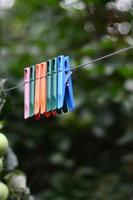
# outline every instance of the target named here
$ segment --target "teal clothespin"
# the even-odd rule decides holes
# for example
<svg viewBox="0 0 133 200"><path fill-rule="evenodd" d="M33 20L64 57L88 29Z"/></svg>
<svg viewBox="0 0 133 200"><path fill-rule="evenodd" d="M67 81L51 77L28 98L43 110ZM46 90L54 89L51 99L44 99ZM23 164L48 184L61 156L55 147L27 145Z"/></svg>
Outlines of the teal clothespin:
<svg viewBox="0 0 133 200"><path fill-rule="evenodd" d="M57 73L58 62L57 64L58 61L57 58L53 58L55 59L52 59L52 71L51 75L52 79L51 92L51 108L52 110L56 110L56 109L58 105L57 90L58 89L57 82L58 79L56 78L58 78Z"/></svg>
<svg viewBox="0 0 133 200"><path fill-rule="evenodd" d="M47 63L47 80L46 78L47 82L47 93L46 108L46 112L50 112L51 110L51 91L52 87L51 89L52 83L51 85L52 81L51 75L52 69L52 60L48 60Z"/></svg>
<svg viewBox="0 0 133 200"><path fill-rule="evenodd" d="M35 66L31 66L33 67L30 67L30 116L31 118L34 114L34 109L35 95L35 79L36 75Z"/></svg>

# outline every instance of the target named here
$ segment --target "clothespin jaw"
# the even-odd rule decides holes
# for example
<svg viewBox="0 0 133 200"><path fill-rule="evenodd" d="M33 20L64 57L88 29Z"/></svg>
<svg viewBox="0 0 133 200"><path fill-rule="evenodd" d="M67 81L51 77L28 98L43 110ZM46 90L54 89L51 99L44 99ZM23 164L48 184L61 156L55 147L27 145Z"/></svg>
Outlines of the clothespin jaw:
<svg viewBox="0 0 133 200"><path fill-rule="evenodd" d="M34 114L36 115L40 114L40 89L41 91L40 85L41 71L41 64L37 64L36 67L36 76L35 91L35 103Z"/></svg>
<svg viewBox="0 0 133 200"><path fill-rule="evenodd" d="M65 90L65 69L64 71L65 64L64 66L65 62L65 58L62 54L61 56L58 56L58 65L57 69L58 75L58 89L57 94L58 104L57 108L60 109L62 109L64 100Z"/></svg>
<svg viewBox="0 0 133 200"><path fill-rule="evenodd" d="M66 56L65 59L65 81L66 85L65 92L65 96L67 107L69 111L73 111L75 107L74 99L73 94L72 80L71 77L72 72L70 70L70 61L69 56Z"/></svg>
<svg viewBox="0 0 133 200"><path fill-rule="evenodd" d="M30 88L29 84L30 80L30 68L28 67L24 69L24 119L25 119L29 118L30 114Z"/></svg>
<svg viewBox="0 0 133 200"><path fill-rule="evenodd" d="M51 85L52 81L51 77L52 67L52 60L48 60L50 61L47 61L47 92L46 107L46 112L50 112L51 110L51 89L52 83Z"/></svg>
<svg viewBox="0 0 133 200"><path fill-rule="evenodd" d="M34 114L34 110L35 98L35 84L36 74L36 70L35 66L31 66L33 67L30 67L30 116L31 118Z"/></svg>
<svg viewBox="0 0 133 200"><path fill-rule="evenodd" d="M43 62L42 64L41 62L41 80L39 81L41 81L40 85L41 91L40 95L41 97L40 102L41 100L41 114L44 114L46 111L46 96L47 92L46 94L47 89L46 86L47 88L46 82L47 68L47 62Z"/></svg>
<svg viewBox="0 0 133 200"><path fill-rule="evenodd" d="M50 81L52 81L51 88L51 109L54 110L58 107L57 91L58 89L57 82L58 78L57 74L57 70L58 64L57 66L58 62L57 64L58 59L57 58L53 58L55 59L52 59L51 64L51 69L52 67L51 72L51 76L52 80Z"/></svg>

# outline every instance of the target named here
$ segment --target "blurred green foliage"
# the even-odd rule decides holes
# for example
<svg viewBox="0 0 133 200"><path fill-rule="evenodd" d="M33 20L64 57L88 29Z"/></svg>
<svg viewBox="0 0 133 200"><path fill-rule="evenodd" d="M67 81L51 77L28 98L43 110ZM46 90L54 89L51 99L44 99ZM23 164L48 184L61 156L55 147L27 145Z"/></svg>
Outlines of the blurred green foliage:
<svg viewBox="0 0 133 200"><path fill-rule="evenodd" d="M133 82L132 51L129 51L110 58L73 73L73 85L76 104L76 108L73 113L65 114L54 119L35 121L32 119L27 121L23 120L23 88L6 93L6 103L1 113L1 119L5 121L3 130L9 138L11 144L19 159L21 169L27 173L29 187L37 199L56 200L107 200L123 200L132 199L133 195ZM2 78L7 78L7 87L16 85L23 81L23 70L25 66L30 66L61 54L70 55L72 66L75 66L79 64L104 55L133 44L132 21L132 4L123 4L131 0L124 1L121 8L119 7L121 0L114 2L106 0L81 0L76 3L68 3L63 1L51 0L44 1L30 0L26 1L16 0L11 8L0 8L0 53L0 72Z"/></svg>

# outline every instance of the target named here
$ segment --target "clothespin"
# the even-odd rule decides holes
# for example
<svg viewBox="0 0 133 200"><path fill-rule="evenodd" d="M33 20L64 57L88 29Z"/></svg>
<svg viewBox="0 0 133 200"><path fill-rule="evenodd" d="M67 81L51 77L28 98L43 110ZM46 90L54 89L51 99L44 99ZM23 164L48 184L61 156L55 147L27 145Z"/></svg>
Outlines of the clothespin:
<svg viewBox="0 0 133 200"><path fill-rule="evenodd" d="M65 91L65 79L64 72L65 74L64 67L64 62L65 58L62 54L61 56L58 56L58 70L57 68L58 74L58 87L57 94L58 102L57 100L58 104L58 107L57 105L58 111L57 109L58 114L61 114L61 110L63 106Z"/></svg>
<svg viewBox="0 0 133 200"><path fill-rule="evenodd" d="M71 76L72 72L70 70L70 63L68 55L67 57L61 55L61 56L58 57L58 113L60 114L62 109L65 112L67 112L67 110L72 111L74 111L73 110L75 106L74 102L73 93L72 83Z"/></svg>
<svg viewBox="0 0 133 200"><path fill-rule="evenodd" d="M34 110L35 100L35 85L36 73L35 69L36 71L35 66L31 66L33 67L30 67L30 116L31 118L34 114Z"/></svg>
<svg viewBox="0 0 133 200"><path fill-rule="evenodd" d="M29 96L30 92L30 84L29 86L30 78L30 68L28 67L24 69L24 119L27 119L30 115L30 94Z"/></svg>
<svg viewBox="0 0 133 200"><path fill-rule="evenodd" d="M72 80L71 77L72 71L70 71L70 61L69 56L66 56L65 59L65 74L64 72L65 78L65 85L66 83L65 92L65 102L69 111L73 111L75 107L74 99L73 94Z"/></svg>
<svg viewBox="0 0 133 200"><path fill-rule="evenodd" d="M51 112L51 85L52 81L51 77L52 67L52 60L48 60L50 61L47 61L47 79L46 77L47 83L47 93L46 98L47 96L46 101L46 112L44 113L45 117L49 117L51 115L50 110Z"/></svg>
<svg viewBox="0 0 133 200"><path fill-rule="evenodd" d="M41 100L40 98L41 104L41 114L44 114L46 111L46 93L47 89L46 86L47 88L46 81L47 67L47 62L43 62L42 64L41 62L41 83L40 84L41 92L40 96L41 94Z"/></svg>
<svg viewBox="0 0 133 200"><path fill-rule="evenodd" d="M34 112L36 119L39 119L40 117L40 94L41 90L40 85L41 80L40 82L41 74L41 64L37 64L36 67L36 76L35 91L35 105Z"/></svg>
<svg viewBox="0 0 133 200"><path fill-rule="evenodd" d="M58 59L57 58L53 58L55 59L52 59L52 63L51 76L52 81L51 84L51 110L52 110L51 112L53 116L56 116L57 114L56 110L58 105L57 90L58 89L57 84L57 79L58 81L57 77L58 79L57 73L58 61L57 63Z"/></svg>

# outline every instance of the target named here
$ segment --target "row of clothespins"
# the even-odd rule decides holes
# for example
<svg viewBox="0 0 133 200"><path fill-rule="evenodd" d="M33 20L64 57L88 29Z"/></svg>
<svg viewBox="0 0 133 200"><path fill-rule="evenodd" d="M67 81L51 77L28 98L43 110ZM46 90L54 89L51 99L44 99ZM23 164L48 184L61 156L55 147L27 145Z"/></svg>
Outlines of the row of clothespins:
<svg viewBox="0 0 133 200"><path fill-rule="evenodd" d="M55 116L59 114L68 112L69 111L73 111L75 106L74 102L71 75L72 73L70 69L70 63L69 56L64 56L62 55L42 63L36 65L31 67L26 67L24 70L24 118L27 119L27 118L35 116L35 119L40 119L41 116L45 116L47 118L51 116Z"/></svg>

